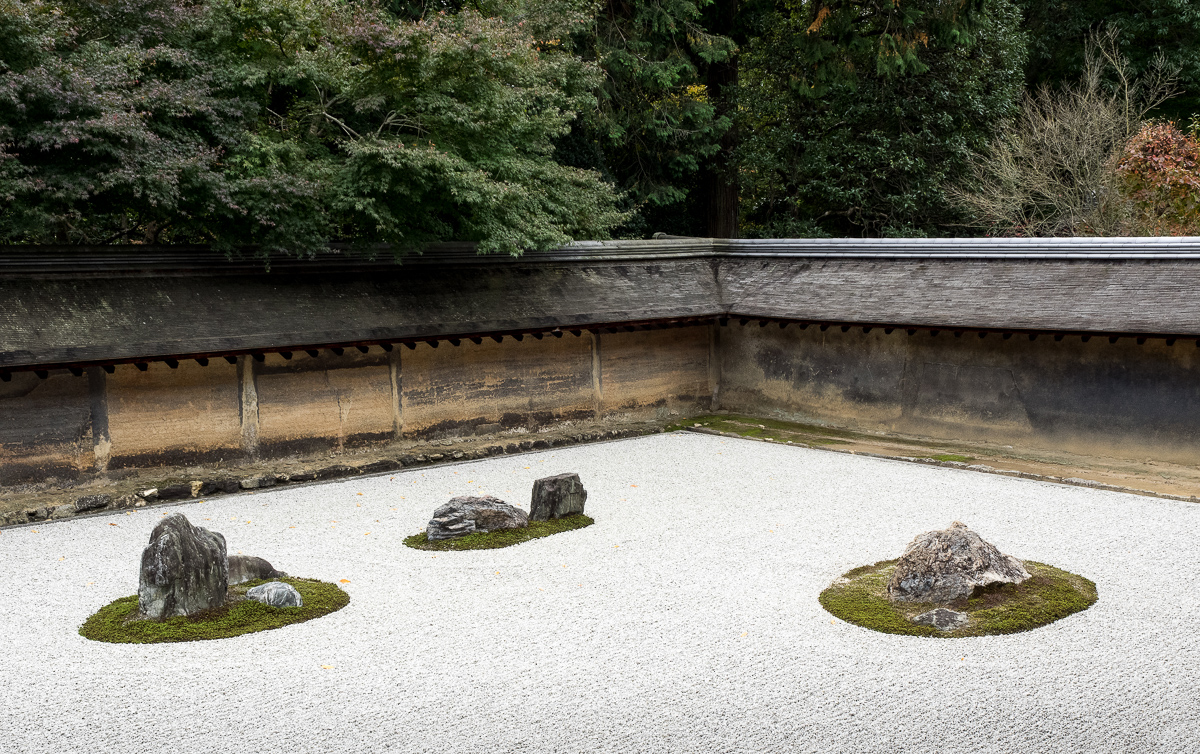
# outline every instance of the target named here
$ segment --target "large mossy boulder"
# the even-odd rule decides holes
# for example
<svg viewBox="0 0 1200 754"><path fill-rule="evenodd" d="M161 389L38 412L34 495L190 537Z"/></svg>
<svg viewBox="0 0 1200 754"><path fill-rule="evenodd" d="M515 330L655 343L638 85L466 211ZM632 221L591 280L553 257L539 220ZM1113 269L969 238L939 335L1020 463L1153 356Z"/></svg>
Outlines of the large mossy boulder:
<svg viewBox="0 0 1200 754"><path fill-rule="evenodd" d="M158 620L176 616L188 616L223 605L227 599L228 579L226 544L223 535L191 524L183 514L172 513L159 522L152 531L149 543L142 553L138 594L138 609L140 618Z"/></svg>
<svg viewBox="0 0 1200 754"><path fill-rule="evenodd" d="M910 543L897 563L893 574L887 585L887 597L894 602L948 603L971 596L976 588L1007 584L1020 584L1030 578L1030 574L1019 560L1003 553L960 522L954 522L948 529L927 532L918 536Z"/></svg>

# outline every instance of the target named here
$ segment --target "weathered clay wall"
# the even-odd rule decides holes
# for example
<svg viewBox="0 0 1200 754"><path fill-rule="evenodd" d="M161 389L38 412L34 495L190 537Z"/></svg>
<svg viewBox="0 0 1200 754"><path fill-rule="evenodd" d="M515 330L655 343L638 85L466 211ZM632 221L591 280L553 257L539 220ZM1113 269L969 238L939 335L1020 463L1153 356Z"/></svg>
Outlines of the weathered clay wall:
<svg viewBox="0 0 1200 754"><path fill-rule="evenodd" d="M1200 350L1193 342L1147 339L1140 346L1135 338L1092 337L1039 335L1033 340L1021 333L1006 339L999 334L964 333L894 330L832 327L760 327L756 321L743 326L734 321L721 330L721 405L724 409L950 439L966 439L1144 459L1149 456L1192 464L1200 451Z"/></svg>
<svg viewBox="0 0 1200 754"><path fill-rule="evenodd" d="M711 405L710 324L669 329L614 333L582 331L513 338L443 341L436 348L423 341L411 349L397 343L389 352L380 346L284 354L266 353L260 362L251 356L209 359L206 366L192 360L148 363L144 371L131 364L116 364L111 374L96 366L75 377L69 370L53 370L44 380L29 371L0 384L0 485L133 467L225 462L345 448L393 441L482 434L520 427L530 430L565 420L642 419L707 410Z"/></svg>
<svg viewBox="0 0 1200 754"><path fill-rule="evenodd" d="M88 379L74 376L65 369L52 371L44 381L32 373L14 375L10 382L0 384L0 484L22 479L53 477L72 478L93 465L93 454L91 398Z"/></svg>

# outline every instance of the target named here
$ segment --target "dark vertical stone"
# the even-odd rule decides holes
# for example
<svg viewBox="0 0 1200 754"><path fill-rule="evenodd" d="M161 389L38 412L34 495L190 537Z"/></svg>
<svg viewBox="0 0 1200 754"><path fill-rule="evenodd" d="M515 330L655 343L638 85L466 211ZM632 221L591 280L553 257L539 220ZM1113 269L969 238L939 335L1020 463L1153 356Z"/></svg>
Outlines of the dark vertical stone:
<svg viewBox="0 0 1200 754"><path fill-rule="evenodd" d="M533 487L529 519L543 521L575 513L583 513L587 494L581 482L579 475L575 473L566 473L536 480Z"/></svg>
<svg viewBox="0 0 1200 754"><path fill-rule="evenodd" d="M173 513L159 522L152 531L149 544L142 553L138 594L140 615L145 619L160 620L168 617L190 615L225 604L228 585L226 544L223 535L191 524L183 514Z"/></svg>

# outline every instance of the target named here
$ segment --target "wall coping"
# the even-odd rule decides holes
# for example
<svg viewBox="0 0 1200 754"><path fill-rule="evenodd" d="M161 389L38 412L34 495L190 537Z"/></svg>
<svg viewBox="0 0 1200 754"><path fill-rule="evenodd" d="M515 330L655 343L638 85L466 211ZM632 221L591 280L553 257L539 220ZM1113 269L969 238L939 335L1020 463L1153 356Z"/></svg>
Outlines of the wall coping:
<svg viewBox="0 0 1200 754"><path fill-rule="evenodd" d="M440 244L395 259L386 245L360 249L333 244L328 251L304 258L276 252L259 258L249 249L232 256L207 247L93 246L0 246L0 277L58 275L74 277L101 274L268 274L276 272L319 274L333 270L395 269L410 266L501 265L611 261L646 261L705 258L982 259L1047 261L1078 260L1162 260L1181 261L1200 260L1200 237L1057 238L783 239L724 239L668 237L650 240L582 241L551 250L529 252L520 256L477 254L474 244Z"/></svg>

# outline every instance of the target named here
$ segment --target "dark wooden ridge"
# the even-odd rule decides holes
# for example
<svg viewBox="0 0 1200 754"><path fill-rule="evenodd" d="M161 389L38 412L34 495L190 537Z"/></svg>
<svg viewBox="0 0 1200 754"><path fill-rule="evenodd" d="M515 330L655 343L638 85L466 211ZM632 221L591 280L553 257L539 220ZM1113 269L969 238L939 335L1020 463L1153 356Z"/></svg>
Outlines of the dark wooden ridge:
<svg viewBox="0 0 1200 754"><path fill-rule="evenodd" d="M767 324L979 334L1152 338L1200 342L1200 238L1049 239L864 239L728 240L665 238L651 241L586 242L515 258L476 255L470 245L446 245L395 261L387 249L360 251L336 247L311 259L247 254L232 259L206 248L96 247L0 247L0 379L17 370L81 369L91 366L214 358L348 348L529 336L744 320Z"/></svg>

